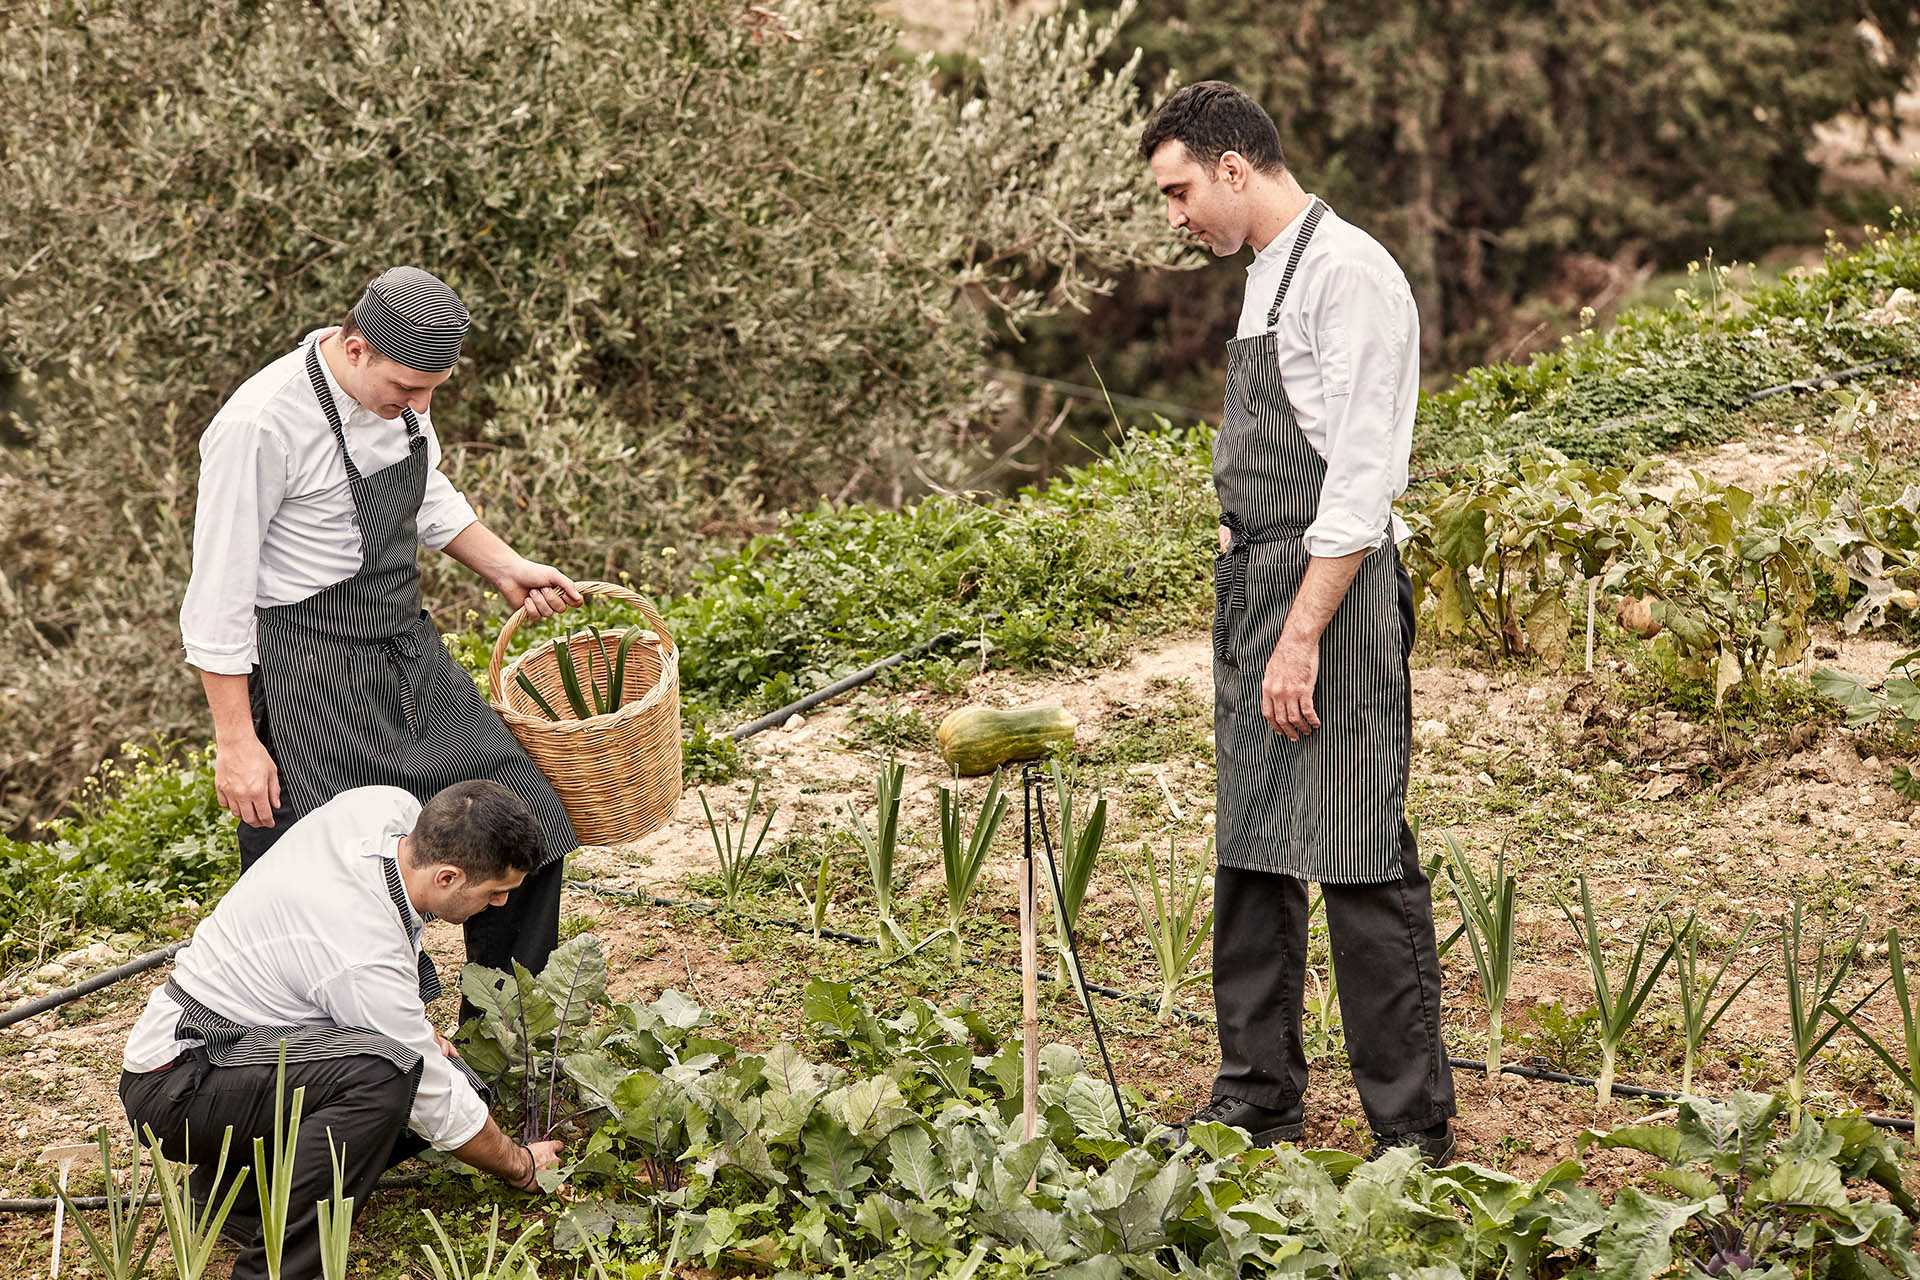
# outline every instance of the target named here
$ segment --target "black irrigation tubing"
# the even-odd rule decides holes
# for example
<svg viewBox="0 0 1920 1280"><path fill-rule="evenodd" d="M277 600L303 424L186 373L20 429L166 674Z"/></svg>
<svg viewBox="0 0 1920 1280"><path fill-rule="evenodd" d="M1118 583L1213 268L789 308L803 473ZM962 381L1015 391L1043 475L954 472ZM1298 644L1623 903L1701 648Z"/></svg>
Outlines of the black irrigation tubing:
<svg viewBox="0 0 1920 1280"><path fill-rule="evenodd" d="M963 633L957 630L948 630L863 668L796 701L732 730L728 736L738 741L783 724L795 714L801 714L820 704L871 680L885 670L923 655L944 644L960 638Z"/></svg>
<svg viewBox="0 0 1920 1280"><path fill-rule="evenodd" d="M0 1030L78 999L93 992L160 965L168 960L187 943L181 940L149 954L130 961L68 987L16 1005L0 1014Z"/></svg>
<svg viewBox="0 0 1920 1280"><path fill-rule="evenodd" d="M0 1213L52 1213L58 1203L58 1197L42 1198L0 1199ZM383 1176L376 1185L382 1189L399 1189L414 1188L425 1185L427 1178L416 1175ZM105 1195L68 1196L69 1207L78 1210L94 1210L108 1208L110 1198ZM155 1193L146 1195L136 1202L131 1194L122 1194L115 1197L124 1209L157 1207L163 1200Z"/></svg>
<svg viewBox="0 0 1920 1280"><path fill-rule="evenodd" d="M568 886L584 892L600 894L663 907L693 910L706 914L722 914L726 908L703 902L672 899L569 879ZM1593 1088L1599 1083L1594 1078L1520 1064L1502 1064L1501 1073L1535 1081ZM1612 1094L1656 1101L1717 1100L1699 1095L1686 1095L1656 1088L1617 1082L1612 1085ZM1090 993L1156 1011L1160 1008L1155 998L1082 979L1082 987ZM812 933L809 925L786 919L739 914L739 918L752 925L784 928L794 932ZM1861 1117L1877 1127L1910 1133L1916 1129L1913 1119L1868 1114ZM1213 1017L1175 1004L1169 1012L1178 1019L1196 1025L1215 1025ZM970 956L964 962L971 966L1019 974L1019 966L1007 962ZM823 929L820 936L869 947L877 945L871 936ZM1450 1068L1486 1074L1484 1061L1449 1055ZM1053 982L1054 974L1043 971L1036 975L1040 982Z"/></svg>
<svg viewBox="0 0 1920 1280"><path fill-rule="evenodd" d="M1794 381L1746 394L1734 400L1735 407L1740 407L1783 394L1829 389L1859 377L1889 369L1908 362L1912 357L1901 355L1886 358L1832 373Z"/></svg>

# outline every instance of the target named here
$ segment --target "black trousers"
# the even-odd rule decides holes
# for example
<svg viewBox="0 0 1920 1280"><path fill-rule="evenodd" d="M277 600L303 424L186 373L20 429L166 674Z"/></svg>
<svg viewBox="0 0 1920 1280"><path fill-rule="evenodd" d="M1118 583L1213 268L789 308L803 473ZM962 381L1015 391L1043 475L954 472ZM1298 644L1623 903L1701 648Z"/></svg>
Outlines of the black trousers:
<svg viewBox="0 0 1920 1280"><path fill-rule="evenodd" d="M303 1086L306 1090L295 1148L292 1191L282 1259L282 1280L309 1280L322 1276L316 1204L332 1195L332 1148L343 1157L343 1194L353 1197L356 1215L365 1208L380 1175L428 1145L406 1128L416 1079L379 1056L356 1056L286 1065L286 1093ZM136 1137L144 1142L150 1127L166 1158L195 1165L189 1184L200 1203L223 1197L240 1170L253 1164L253 1137L273 1144L277 1065L216 1067L199 1048L184 1051L172 1067L148 1073L123 1072L118 1090ZM268 1275L264 1244L257 1237L238 1256L232 1274L235 1280L254 1280ZM256 1169L247 1178L235 1203L235 1216L259 1217ZM231 1128L224 1182L216 1188L213 1176L227 1129Z"/></svg>
<svg viewBox="0 0 1920 1280"><path fill-rule="evenodd" d="M1371 1129L1388 1137L1429 1128L1456 1114L1453 1083L1441 1030L1441 983L1430 888L1413 834L1403 820L1400 835L1400 879L1379 884L1322 885L1333 965L1350 1065ZM1223 1060L1213 1092L1277 1110L1301 1100L1309 1082L1302 1031L1308 940L1307 883L1292 876L1220 866L1216 873L1213 984ZM1410 580L1403 569L1399 575L1399 608L1404 654L1412 650L1415 620ZM1411 723L1411 678L1405 712Z"/></svg>

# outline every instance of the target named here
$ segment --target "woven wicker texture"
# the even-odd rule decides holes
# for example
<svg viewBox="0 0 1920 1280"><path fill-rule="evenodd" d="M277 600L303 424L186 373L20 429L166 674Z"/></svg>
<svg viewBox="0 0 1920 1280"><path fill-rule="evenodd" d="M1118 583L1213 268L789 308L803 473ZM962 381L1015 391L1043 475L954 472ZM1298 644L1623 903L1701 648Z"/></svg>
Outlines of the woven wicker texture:
<svg viewBox="0 0 1920 1280"><path fill-rule="evenodd" d="M636 607L653 627L629 649L621 707L613 714L574 719L563 689L553 641L543 641L507 664L503 661L509 642L526 615L516 610L500 632L488 672L492 705L557 792L582 844L614 844L635 840L662 827L673 814L682 790L678 649L665 623L649 600L617 584L585 580L576 584L584 594L608 597ZM584 691L590 669L604 686L626 628L602 629L598 649L593 634L582 631L566 638ZM564 718L550 721L515 679L522 673Z"/></svg>

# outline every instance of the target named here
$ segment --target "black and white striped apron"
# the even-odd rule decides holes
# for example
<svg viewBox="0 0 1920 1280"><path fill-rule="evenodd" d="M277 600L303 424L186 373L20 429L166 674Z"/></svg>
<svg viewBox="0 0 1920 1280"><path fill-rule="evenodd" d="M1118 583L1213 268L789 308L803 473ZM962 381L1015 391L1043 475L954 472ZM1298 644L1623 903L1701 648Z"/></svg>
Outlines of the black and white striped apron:
<svg viewBox="0 0 1920 1280"><path fill-rule="evenodd" d="M1406 713L1407 688L1397 594L1398 556L1391 538L1366 558L1322 636L1313 705L1321 727L1292 742L1261 716L1264 673L1309 562L1302 537L1316 516L1327 465L1300 429L1282 383L1272 330L1303 253L1326 209L1316 199L1296 240L1262 334L1228 343L1227 397L1213 452L1213 473L1232 547L1215 558L1214 658L1217 783L1216 848L1221 865L1340 885L1401 879L1400 839L1410 747Z"/></svg>
<svg viewBox="0 0 1920 1280"><path fill-rule="evenodd" d="M418 1087L421 1056L416 1050L382 1033L368 1029L326 1025L248 1027L219 1014L186 992L175 979L164 984L168 997L182 1010L173 1036L180 1041L203 1040L208 1060L220 1067L269 1066L278 1064L283 1046L287 1063L317 1062L365 1054L385 1058ZM415 929L397 859L382 859L387 885L402 928L416 954L420 997L423 1007L443 995L443 987L430 955L421 947L422 929ZM484 1095L485 1086L467 1065L457 1057L447 1061Z"/></svg>
<svg viewBox="0 0 1920 1280"><path fill-rule="evenodd" d="M429 473L427 443L412 410L402 410L411 450L406 458L364 477L348 453L342 422L313 344L305 360L314 392L331 427L347 474L364 556L358 573L294 604L257 608L258 673L284 798L296 821L343 791L367 785L398 785L423 802L454 782L487 778L505 785L528 804L546 836L543 864L571 852L579 843L558 796L449 653L420 601L416 520Z"/></svg>

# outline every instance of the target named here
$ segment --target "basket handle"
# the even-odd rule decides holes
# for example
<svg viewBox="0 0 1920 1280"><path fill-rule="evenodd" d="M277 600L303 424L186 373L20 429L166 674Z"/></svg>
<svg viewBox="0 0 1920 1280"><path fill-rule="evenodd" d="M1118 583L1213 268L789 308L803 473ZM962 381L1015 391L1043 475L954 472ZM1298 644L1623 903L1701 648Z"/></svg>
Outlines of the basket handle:
<svg viewBox="0 0 1920 1280"><path fill-rule="evenodd" d="M677 646L664 620L649 600L624 586L603 581L584 580L574 583L583 596L605 596L638 608L668 647ZM488 675L491 698L496 706L505 706L505 699L502 678L507 648L512 637L527 616L524 605L512 614L503 627L494 647Z"/></svg>

